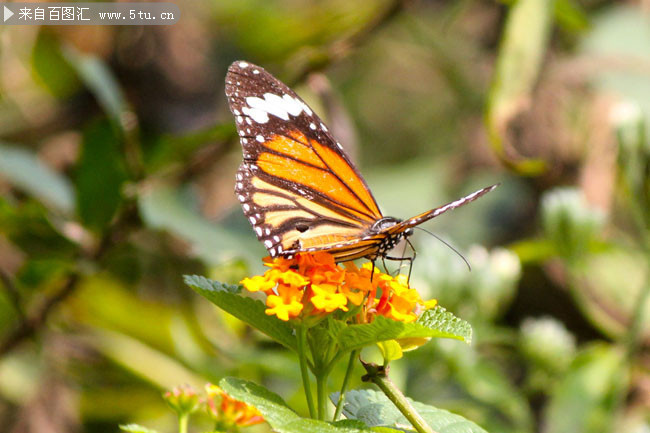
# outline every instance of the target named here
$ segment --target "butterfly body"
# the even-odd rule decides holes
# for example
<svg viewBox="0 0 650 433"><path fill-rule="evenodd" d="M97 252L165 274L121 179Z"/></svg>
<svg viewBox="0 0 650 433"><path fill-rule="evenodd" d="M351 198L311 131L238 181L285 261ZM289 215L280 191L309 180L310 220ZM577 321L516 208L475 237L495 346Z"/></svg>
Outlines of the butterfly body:
<svg viewBox="0 0 650 433"><path fill-rule="evenodd" d="M235 193L259 240L264 244L271 256L292 256L299 252L328 251L339 262L365 257L372 260L384 256L402 240L410 236L415 226L441 214L478 198L497 186L488 187L450 203L404 221L383 215L363 178L324 124L305 102L288 87L260 67L243 61L231 64L226 77L226 93L230 108L235 118L244 158L236 176Z"/></svg>

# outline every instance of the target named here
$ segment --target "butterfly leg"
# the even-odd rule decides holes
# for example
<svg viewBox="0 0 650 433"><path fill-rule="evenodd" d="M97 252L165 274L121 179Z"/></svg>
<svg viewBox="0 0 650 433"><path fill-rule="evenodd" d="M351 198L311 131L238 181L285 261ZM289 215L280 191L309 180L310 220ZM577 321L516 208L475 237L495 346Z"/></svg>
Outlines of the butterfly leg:
<svg viewBox="0 0 650 433"><path fill-rule="evenodd" d="M410 282L410 279L413 263L417 255L417 253L414 247L410 241L410 240L406 239L406 242L410 247L413 253L413 255L409 257L396 257L386 256L381 259L385 259L403 262L401 261L408 261L409 263L409 270L407 280L407 286ZM400 269L401 267L401 262L400 264ZM385 263L384 261L384 265L385 267Z"/></svg>

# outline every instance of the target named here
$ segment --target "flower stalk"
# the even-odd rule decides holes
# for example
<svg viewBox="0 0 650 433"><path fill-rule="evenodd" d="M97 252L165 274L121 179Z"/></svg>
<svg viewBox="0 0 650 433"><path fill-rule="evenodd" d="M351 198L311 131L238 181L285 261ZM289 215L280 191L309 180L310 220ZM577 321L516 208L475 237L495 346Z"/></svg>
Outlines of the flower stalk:
<svg viewBox="0 0 650 433"><path fill-rule="evenodd" d="M263 259L267 269L264 274L243 279L240 284L249 292L260 292L266 295L266 307L265 314L289 323L295 331L302 381L310 416L322 420L328 419L327 388L329 375L334 367L348 351L341 349L329 333L330 321L351 325L372 323L378 316L404 323L415 322L422 312L436 305L436 300L424 301L416 290L409 286L407 276L402 275L394 276L382 273L369 262L359 268L354 263L346 262L344 267L336 264L333 256L325 252L298 254L291 259L280 257ZM347 386L358 351L352 351L334 417L336 420L341 412ZM310 372L314 375L316 383L316 402L312 393Z"/></svg>
<svg viewBox="0 0 650 433"><path fill-rule="evenodd" d="M308 406L310 417L313 419L316 415L310 381L307 360L307 349L306 351L307 333L308 329L305 325L298 328L297 349L299 357L300 367L304 390Z"/></svg>
<svg viewBox="0 0 650 433"><path fill-rule="evenodd" d="M366 370L367 374L362 377L362 381L369 381L377 385L380 389L391 401L412 425L418 433L436 433L425 421L391 380L388 375L389 366L381 366L371 363L367 363L361 361Z"/></svg>
<svg viewBox="0 0 650 433"><path fill-rule="evenodd" d="M341 387L338 400L335 411L332 421L337 421L343 407L345 400L345 394L347 390L348 382L354 367L354 363L360 352L359 350L355 350L351 352L346 371Z"/></svg>
<svg viewBox="0 0 650 433"><path fill-rule="evenodd" d="M317 394L318 416L318 420L323 420L326 418L327 414L326 398L327 394L327 379L328 375L324 372L319 372L316 377L317 385Z"/></svg>

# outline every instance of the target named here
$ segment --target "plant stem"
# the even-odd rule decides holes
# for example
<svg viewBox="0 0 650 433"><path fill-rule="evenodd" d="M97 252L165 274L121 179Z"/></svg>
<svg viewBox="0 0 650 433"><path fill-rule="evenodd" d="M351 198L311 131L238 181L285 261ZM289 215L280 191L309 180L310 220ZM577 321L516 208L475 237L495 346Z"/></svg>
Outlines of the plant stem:
<svg viewBox="0 0 650 433"><path fill-rule="evenodd" d="M436 433L424 420L402 393L388 377L388 367L380 366L374 364L361 361L368 374L361 379L365 381L370 381L377 385L381 390L393 403L412 425L418 433Z"/></svg>
<svg viewBox="0 0 650 433"><path fill-rule="evenodd" d="M359 353L359 350L355 350L351 352L348 364L339 395L339 398L337 403L335 412L333 417L333 421L337 421L343 406L345 398L345 394L347 389L348 382L354 367L354 362Z"/></svg>
<svg viewBox="0 0 650 433"><path fill-rule="evenodd" d="M316 375L317 387L317 394L318 416L318 420L323 420L326 418L327 414L326 398L327 394L327 379L328 375L327 372L320 372Z"/></svg>
<svg viewBox="0 0 650 433"><path fill-rule="evenodd" d="M179 433L187 433L188 427L188 418L189 418L187 413L183 413L185 414L179 415Z"/></svg>
<svg viewBox="0 0 650 433"><path fill-rule="evenodd" d="M307 365L307 353L306 349L307 333L307 327L303 326L298 328L297 348L299 357L302 380L305 394L309 410L309 414L312 419L316 416L310 382L308 366Z"/></svg>

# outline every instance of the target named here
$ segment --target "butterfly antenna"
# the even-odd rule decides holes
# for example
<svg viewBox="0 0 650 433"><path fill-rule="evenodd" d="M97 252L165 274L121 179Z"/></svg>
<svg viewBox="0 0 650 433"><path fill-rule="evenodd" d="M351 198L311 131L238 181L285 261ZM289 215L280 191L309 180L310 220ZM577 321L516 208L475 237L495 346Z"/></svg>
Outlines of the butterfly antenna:
<svg viewBox="0 0 650 433"><path fill-rule="evenodd" d="M423 231L429 234L437 239L448 247L458 255L465 263L468 268L468 269L471 273L471 266L467 259L455 248L447 242L438 236L431 232L421 227L415 227L415 228Z"/></svg>

